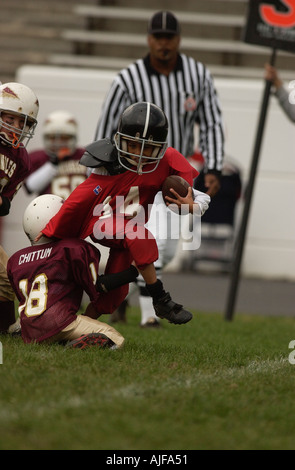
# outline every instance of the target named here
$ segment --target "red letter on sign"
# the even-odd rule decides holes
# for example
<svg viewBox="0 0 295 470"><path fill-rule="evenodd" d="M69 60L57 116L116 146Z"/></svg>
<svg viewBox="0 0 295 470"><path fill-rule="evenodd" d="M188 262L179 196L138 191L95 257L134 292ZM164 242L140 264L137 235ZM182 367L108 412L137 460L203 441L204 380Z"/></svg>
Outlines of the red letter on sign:
<svg viewBox="0 0 295 470"><path fill-rule="evenodd" d="M260 9L260 13L262 20L272 26L283 27L287 28L295 25L295 0L281 0L283 4L284 4L289 8L289 12L285 13L276 11L274 6L269 5L265 4L261 4Z"/></svg>

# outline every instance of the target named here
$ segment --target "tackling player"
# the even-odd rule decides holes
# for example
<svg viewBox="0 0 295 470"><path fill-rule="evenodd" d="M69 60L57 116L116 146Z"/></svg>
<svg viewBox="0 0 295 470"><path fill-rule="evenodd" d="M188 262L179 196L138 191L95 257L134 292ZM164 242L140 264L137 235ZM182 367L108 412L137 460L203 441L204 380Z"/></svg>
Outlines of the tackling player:
<svg viewBox="0 0 295 470"><path fill-rule="evenodd" d="M123 336L110 326L84 315L77 315L84 290L92 301L103 292L107 292L116 287L135 280L138 272L134 266L130 266L126 271L108 276L98 276L100 253L96 247L86 241L77 239L66 239L58 241L43 237L35 244L34 239L41 229L58 211L64 202L59 196L51 195L42 195L33 200L26 209L23 218L23 228L30 241L32 246L19 250L9 258L7 266L8 277L19 301L19 308L22 338L25 343L46 341L64 343L68 346L83 348L92 345L116 349L122 346L124 342Z"/></svg>
<svg viewBox="0 0 295 470"><path fill-rule="evenodd" d="M30 162L26 147L29 140L33 137L35 128L37 124L37 117L39 109L38 99L33 91L23 84L13 82L0 85L0 216L3 217L9 214L11 202L27 176L30 170ZM6 268L8 257L4 250L0 245L0 333L13 332L18 328L18 323L15 324L14 293L10 285L7 275Z"/></svg>
<svg viewBox="0 0 295 470"><path fill-rule="evenodd" d="M110 248L109 258L106 267L106 274L125 270L133 261L146 282L146 286L153 300L153 305L157 316L176 324L186 323L192 319L192 314L173 301L169 293L164 290L161 280L157 279L154 263L158 257L158 248L154 238L144 225L148 219L151 206L166 177L173 174L181 176L188 181L191 187L197 172L177 150L167 147L168 122L165 113L157 106L147 101L131 105L122 113L118 129L114 139L115 146L107 139L100 140L86 147L87 151L80 162L95 169L87 180L74 190L55 217L49 222L36 239L42 236L62 238L69 237L85 238L89 236L94 240ZM190 188L186 197L182 198L178 195L176 203L179 207L185 203L192 213L196 204L203 214L211 201L209 195ZM128 292L128 286L123 286L110 295L100 296L96 305L96 310L101 312L115 310L126 296Z"/></svg>

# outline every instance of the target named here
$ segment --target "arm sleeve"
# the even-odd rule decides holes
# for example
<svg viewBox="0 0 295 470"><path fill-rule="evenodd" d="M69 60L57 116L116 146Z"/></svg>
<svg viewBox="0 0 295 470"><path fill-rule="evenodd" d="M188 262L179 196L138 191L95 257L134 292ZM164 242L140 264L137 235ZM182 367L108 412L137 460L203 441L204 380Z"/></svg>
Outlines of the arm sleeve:
<svg viewBox="0 0 295 470"><path fill-rule="evenodd" d="M292 122L295 122L295 104L292 104L289 100L289 96L288 92L284 87L280 87L276 92L275 94L277 97L280 105L287 116Z"/></svg>
<svg viewBox="0 0 295 470"><path fill-rule="evenodd" d="M199 138L199 142L200 150L205 160L205 173L209 170L219 172L222 170L224 155L224 131L223 120L219 101L210 72L206 69L205 73L202 100L200 104L198 112Z"/></svg>
<svg viewBox="0 0 295 470"><path fill-rule="evenodd" d="M73 245L69 251L68 257L70 260L72 272L74 278L78 285L81 285L91 300L92 300L97 296L96 284L98 277L99 264L100 256L100 252L93 245L80 241L75 248Z"/></svg>
<svg viewBox="0 0 295 470"><path fill-rule="evenodd" d="M40 193L51 183L52 179L56 176L58 169L57 165L53 165L51 162L47 162L28 177L25 183L26 188L29 193Z"/></svg>
<svg viewBox="0 0 295 470"><path fill-rule="evenodd" d="M87 238L92 232L93 227L89 223L93 218L93 209L97 203L96 196L92 189L93 187L89 177L84 182L77 186L65 201L56 215L51 219L43 230L42 229L43 234L49 238Z"/></svg>
<svg viewBox="0 0 295 470"><path fill-rule="evenodd" d="M209 207L209 204L211 200L210 196L207 194L197 190L193 188L194 199L194 203L198 204L200 208L201 212L201 214L202 216Z"/></svg>

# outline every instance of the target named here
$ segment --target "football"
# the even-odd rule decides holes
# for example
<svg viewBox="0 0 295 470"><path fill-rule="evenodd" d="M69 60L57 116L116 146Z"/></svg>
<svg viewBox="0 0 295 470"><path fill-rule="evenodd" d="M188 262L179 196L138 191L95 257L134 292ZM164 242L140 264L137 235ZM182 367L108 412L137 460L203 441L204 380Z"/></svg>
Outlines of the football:
<svg viewBox="0 0 295 470"><path fill-rule="evenodd" d="M181 197L185 197L186 196L188 192L189 184L186 180L181 177L177 175L171 175L166 178L162 186L162 193L164 201L167 202L165 198L165 196L172 197L170 198L176 199L175 195L170 191L171 188L175 190Z"/></svg>
<svg viewBox="0 0 295 470"><path fill-rule="evenodd" d="M172 175L168 177L167 177L164 182L162 186L162 194L165 204L170 201L165 200L165 196L172 197L170 198L176 199L175 195L170 191L171 188L175 190L181 197L185 197L186 196L188 192L189 184L186 180L181 177L177 175ZM180 210L176 204L170 203L167 207L174 212L180 214Z"/></svg>

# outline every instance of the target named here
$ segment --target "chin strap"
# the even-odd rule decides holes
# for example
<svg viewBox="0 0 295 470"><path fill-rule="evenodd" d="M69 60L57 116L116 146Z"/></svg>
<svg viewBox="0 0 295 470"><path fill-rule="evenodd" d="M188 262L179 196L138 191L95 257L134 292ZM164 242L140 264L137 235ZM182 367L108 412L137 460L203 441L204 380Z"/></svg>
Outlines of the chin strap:
<svg viewBox="0 0 295 470"><path fill-rule="evenodd" d="M14 138L11 145L15 148L16 148L16 149L20 147L20 142L18 138L14 132L13 135ZM16 143L16 142L18 142L17 146Z"/></svg>

